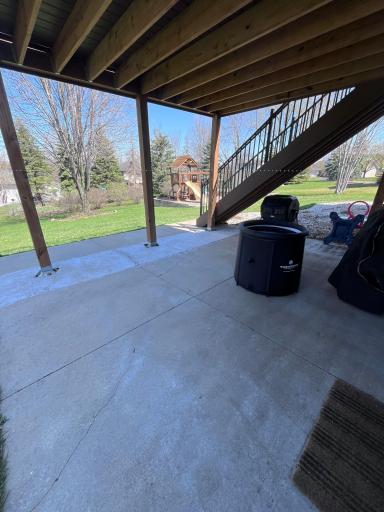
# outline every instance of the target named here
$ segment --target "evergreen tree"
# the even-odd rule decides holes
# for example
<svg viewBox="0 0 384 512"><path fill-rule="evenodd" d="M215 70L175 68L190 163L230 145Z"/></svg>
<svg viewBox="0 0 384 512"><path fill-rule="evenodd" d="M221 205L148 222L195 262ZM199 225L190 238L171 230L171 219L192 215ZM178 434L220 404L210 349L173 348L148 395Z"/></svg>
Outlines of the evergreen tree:
<svg viewBox="0 0 384 512"><path fill-rule="evenodd" d="M169 168L172 162L175 158L174 148L173 148L172 144L167 136L161 133L156 131L151 142L151 158L152 168L153 186L154 194L158 194L161 193L161 188L169 172Z"/></svg>
<svg viewBox="0 0 384 512"><path fill-rule="evenodd" d="M332 152L328 159L325 162L325 168L324 173L326 177L329 181L333 181L337 180L339 169L339 157L337 153L336 152Z"/></svg>
<svg viewBox="0 0 384 512"><path fill-rule="evenodd" d="M302 183L308 179L310 170L311 169L307 168L305 169L294 176L289 180L285 183L288 184L298 184Z"/></svg>
<svg viewBox="0 0 384 512"><path fill-rule="evenodd" d="M345 152L342 151L343 146L341 146L332 152L327 160L326 159L324 173L329 181L334 181L338 180L340 173L341 168L345 165ZM356 178L361 177L362 172L360 162L360 158L356 158L356 162L354 162L353 169L350 175L351 178ZM353 152L351 150L351 157L353 156Z"/></svg>
<svg viewBox="0 0 384 512"><path fill-rule="evenodd" d="M111 183L121 182L123 178L113 145L109 139L102 133L98 138L97 144L98 146L97 155L94 166L92 167L91 174L91 187L106 188Z"/></svg>
<svg viewBox="0 0 384 512"><path fill-rule="evenodd" d="M201 169L205 171L209 171L210 169L210 162L211 144L207 143L203 148L202 152L202 156L200 164Z"/></svg>
<svg viewBox="0 0 384 512"><path fill-rule="evenodd" d="M34 199L44 205L44 193L46 193L49 186L53 181L52 170L42 152L39 148L27 127L20 122L18 122L16 128L19 142L29 181Z"/></svg>
<svg viewBox="0 0 384 512"><path fill-rule="evenodd" d="M72 175L68 158L63 148L59 147L57 150L56 154L58 170L60 185L61 190L66 192L70 192L76 189L75 182Z"/></svg>

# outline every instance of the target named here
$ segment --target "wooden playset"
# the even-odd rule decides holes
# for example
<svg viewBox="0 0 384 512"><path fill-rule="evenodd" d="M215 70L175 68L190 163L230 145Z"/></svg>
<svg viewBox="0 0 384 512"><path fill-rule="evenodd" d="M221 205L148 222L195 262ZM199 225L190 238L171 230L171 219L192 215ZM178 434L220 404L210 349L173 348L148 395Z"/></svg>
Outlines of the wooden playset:
<svg viewBox="0 0 384 512"><path fill-rule="evenodd" d="M205 171L199 170L196 162L190 155L184 155L176 158L170 168L171 189L169 192L169 197L178 200L200 200L201 188L201 181L204 177L209 175L209 171Z"/></svg>

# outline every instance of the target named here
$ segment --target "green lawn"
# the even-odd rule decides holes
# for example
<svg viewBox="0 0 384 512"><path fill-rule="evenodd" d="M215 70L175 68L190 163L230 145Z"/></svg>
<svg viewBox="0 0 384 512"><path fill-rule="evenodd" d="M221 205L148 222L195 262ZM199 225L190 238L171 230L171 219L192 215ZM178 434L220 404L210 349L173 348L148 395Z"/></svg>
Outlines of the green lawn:
<svg viewBox="0 0 384 512"><path fill-rule="evenodd" d="M48 247L52 246L120 232L135 230L145 226L144 204L126 204L121 206L108 206L94 211L88 216L71 216L60 214L50 216L40 210L41 223ZM32 245L28 230L23 215L9 216L10 209L6 207L0 207L0 255L7 255L32 249ZM192 207L163 207L156 207L156 221L157 225L172 223L197 218L199 214L198 208Z"/></svg>
<svg viewBox="0 0 384 512"><path fill-rule="evenodd" d="M143 204L127 204L120 206L110 205L94 211L89 216L57 214L52 216L42 209L39 211L43 230L49 246L62 244L115 233L138 229L145 226L144 211ZM351 202L357 200L373 200L377 187L375 179L351 183L346 192L338 196L334 192L335 183L321 180L309 180L297 185L286 185L279 188L274 193L290 194L295 195L299 198L301 208L307 208L315 204L331 202ZM31 241L23 215L11 216L9 207L0 207L0 256L24 251L32 249ZM172 223L197 218L199 214L198 208L156 207L156 219L157 225ZM249 211L259 211L261 200L247 210Z"/></svg>
<svg viewBox="0 0 384 512"><path fill-rule="evenodd" d="M358 181L351 183L343 194L335 194L335 182L318 180L309 180L300 184L288 185L284 185L275 190L273 194L291 194L297 196L299 200L302 209L321 203L346 202L352 202L358 200L372 201L377 189L376 179L372 178ZM261 200L248 208L248 211L260 211Z"/></svg>

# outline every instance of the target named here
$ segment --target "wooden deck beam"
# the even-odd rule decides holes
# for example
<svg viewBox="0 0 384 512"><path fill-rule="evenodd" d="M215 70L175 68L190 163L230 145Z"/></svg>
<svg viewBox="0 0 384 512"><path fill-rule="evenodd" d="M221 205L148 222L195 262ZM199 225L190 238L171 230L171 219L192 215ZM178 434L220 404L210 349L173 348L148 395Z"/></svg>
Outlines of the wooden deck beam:
<svg viewBox="0 0 384 512"><path fill-rule="evenodd" d="M5 87L0 72L0 126L4 142L11 166L19 195L32 240L39 263L42 271L48 271L52 270L52 266L34 201L18 140L7 98Z"/></svg>
<svg viewBox="0 0 384 512"><path fill-rule="evenodd" d="M16 21L14 33L14 44L17 64L22 64L24 60L26 53L41 4L43 0L18 0L17 4Z"/></svg>
<svg viewBox="0 0 384 512"><path fill-rule="evenodd" d="M118 68L116 83L117 87L121 87L130 82L187 44L249 3L251 0L221 0L219 1L195 0L177 15L169 24L156 34L123 63Z"/></svg>
<svg viewBox="0 0 384 512"><path fill-rule="evenodd" d="M55 72L61 72L62 70L77 50L109 6L113 0L77 0L69 16L55 42L52 51L52 55L53 67Z"/></svg>
<svg viewBox="0 0 384 512"><path fill-rule="evenodd" d="M208 230L212 230L215 225L215 211L217 200L217 186L218 178L219 156L220 130L221 118L217 114L212 118L211 141L210 164L209 186L208 195L208 204L207 227Z"/></svg>
<svg viewBox="0 0 384 512"><path fill-rule="evenodd" d="M247 102L240 105L230 107L216 112L222 116L226 116L274 105L278 105L285 102L338 90L356 86L365 82L384 78L384 67L335 80L283 93Z"/></svg>
<svg viewBox="0 0 384 512"><path fill-rule="evenodd" d="M383 33L383 0L370 0L366 2L359 0L338 0L319 9L267 35L244 47L240 48L217 60L201 68L196 72L190 72L181 78L169 74L173 80L156 92L158 98L167 99L173 97L214 80L218 80L228 74L265 59L270 59L265 72L269 73L281 68L274 68L274 61L281 63L279 54L296 46L296 52L289 54L291 60L284 67L295 64L300 56L305 60L316 57L319 53L305 54L309 45L309 51L316 52L309 41L325 34L323 39L319 39L320 46L324 46L324 53L345 46L343 39L353 44L361 39L361 34L365 34L364 39ZM376 13L380 17L377 24L372 16L363 22L357 38L353 37L353 29L347 36L348 25ZM347 28L338 36L335 32L343 27Z"/></svg>
<svg viewBox="0 0 384 512"><path fill-rule="evenodd" d="M375 37L384 34L384 10L382 11L358 20L343 27L336 29L297 45L265 59L261 60L189 90L179 95L171 94L176 92L178 80L164 87L158 97L169 98L176 96L178 103L185 104L214 93L289 67L299 65L311 60ZM186 79L190 79L189 74Z"/></svg>
<svg viewBox="0 0 384 512"><path fill-rule="evenodd" d="M93 51L88 60L87 65L87 73L89 80L93 80L128 49L166 13L170 9L176 4L177 0L133 0L126 11Z"/></svg>
<svg viewBox="0 0 384 512"><path fill-rule="evenodd" d="M333 68L342 64L348 63L383 52L384 46L384 33L379 36L366 40L364 44L360 43L340 49L319 57L315 58L294 66L288 67L272 73L244 82L240 84L206 96L193 102L190 106L199 108L243 94L253 92L258 89L296 78L301 77L322 71L326 74L326 70L332 71Z"/></svg>
<svg viewBox="0 0 384 512"><path fill-rule="evenodd" d="M158 246L157 241L153 193L152 170L150 144L150 138L148 114L148 105L147 98L139 94L136 98L136 102L138 129L141 166L145 214L146 223L147 241L147 246Z"/></svg>
<svg viewBox="0 0 384 512"><path fill-rule="evenodd" d="M143 93L148 93L213 61L264 36L318 8L330 1L328 0L295 0L294 2L286 0L261 0L260 2L197 41L193 44L146 73L141 80Z"/></svg>
<svg viewBox="0 0 384 512"><path fill-rule="evenodd" d="M334 81L336 83L342 79L349 86L354 85L353 76L365 72L384 67L384 52L382 52L362 59L358 59L354 61L345 63L335 67L308 74L304 76L287 80L284 80L284 74L282 73L281 81L272 85L260 88L255 87L255 90L242 94L211 104L206 107L208 111L215 112L251 101L280 94L288 93L293 90L302 89L306 87L316 86L322 83ZM347 78L352 76L351 81Z"/></svg>

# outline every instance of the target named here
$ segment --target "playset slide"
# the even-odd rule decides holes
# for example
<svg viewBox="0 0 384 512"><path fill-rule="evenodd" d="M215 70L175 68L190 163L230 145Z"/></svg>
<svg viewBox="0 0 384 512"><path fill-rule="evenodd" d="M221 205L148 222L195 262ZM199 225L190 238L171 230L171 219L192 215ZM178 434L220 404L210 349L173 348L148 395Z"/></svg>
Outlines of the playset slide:
<svg viewBox="0 0 384 512"><path fill-rule="evenodd" d="M185 184L187 187L191 189L197 200L200 200L201 196L201 190L200 185L201 184L190 181L186 181Z"/></svg>

